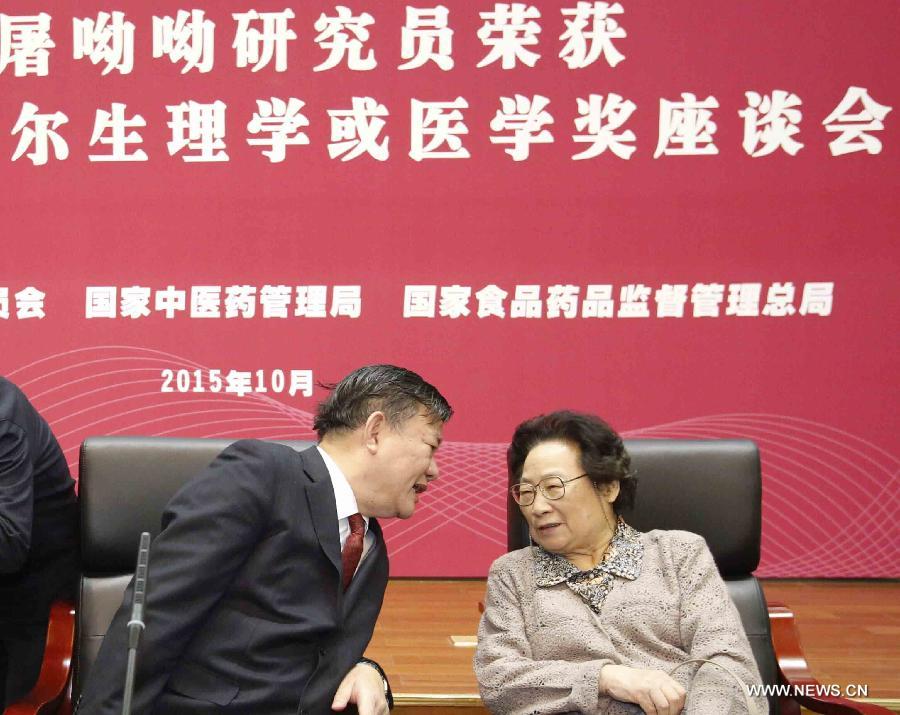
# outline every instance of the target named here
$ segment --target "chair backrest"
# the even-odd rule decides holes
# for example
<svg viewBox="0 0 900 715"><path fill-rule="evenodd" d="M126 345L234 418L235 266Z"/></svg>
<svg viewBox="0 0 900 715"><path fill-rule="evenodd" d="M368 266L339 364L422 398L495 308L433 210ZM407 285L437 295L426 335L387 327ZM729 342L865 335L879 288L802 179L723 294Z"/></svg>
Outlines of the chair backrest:
<svg viewBox="0 0 900 715"><path fill-rule="evenodd" d="M198 473L234 440L222 439L139 437L89 437L81 447L79 474L82 570L76 613L76 640L73 655L73 699L77 699L113 617L121 604L124 592L133 575L140 535L145 530L154 536L159 533L162 512L170 499L190 478ZM301 451L315 443L307 441L281 442Z"/></svg>
<svg viewBox="0 0 900 715"><path fill-rule="evenodd" d="M700 534L705 538L740 615L764 682L773 685L777 683L777 669L765 600L761 587L752 573L758 566L760 555L761 518L761 475L758 449L751 440L633 439L624 441L639 480L635 508L623 514L626 521L640 531L656 529L680 529ZM522 548L530 543L527 526L511 495L508 499L508 550ZM771 699L772 713L777 712Z"/></svg>

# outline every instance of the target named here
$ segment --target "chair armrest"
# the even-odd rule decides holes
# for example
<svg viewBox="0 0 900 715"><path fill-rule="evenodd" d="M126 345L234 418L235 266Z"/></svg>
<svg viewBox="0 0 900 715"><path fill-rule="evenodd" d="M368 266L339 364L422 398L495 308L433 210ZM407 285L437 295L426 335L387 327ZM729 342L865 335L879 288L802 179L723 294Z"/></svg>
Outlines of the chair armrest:
<svg viewBox="0 0 900 715"><path fill-rule="evenodd" d="M802 650L793 612L786 605L771 601L768 605L768 612L772 637L779 673L779 684L790 686L790 698L809 710L826 715L894 715L891 711L875 704L859 702L842 697L827 695L828 687L820 684L812 674Z"/></svg>
<svg viewBox="0 0 900 715"><path fill-rule="evenodd" d="M5 715L42 715L56 712L57 707L64 698L69 679L74 639L75 622L73 605L65 601L56 601L51 607L45 650L38 681L29 693L22 699L7 706Z"/></svg>

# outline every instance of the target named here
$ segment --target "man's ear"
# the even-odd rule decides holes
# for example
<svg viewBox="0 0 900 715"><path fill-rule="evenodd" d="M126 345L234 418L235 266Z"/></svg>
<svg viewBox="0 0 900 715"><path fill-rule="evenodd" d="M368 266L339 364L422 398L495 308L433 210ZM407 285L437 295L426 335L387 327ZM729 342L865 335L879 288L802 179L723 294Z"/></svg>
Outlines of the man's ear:
<svg viewBox="0 0 900 715"><path fill-rule="evenodd" d="M388 426L386 417L384 413L380 411L375 411L369 415L363 427L363 436L365 447L372 455L377 451L383 437L384 433Z"/></svg>

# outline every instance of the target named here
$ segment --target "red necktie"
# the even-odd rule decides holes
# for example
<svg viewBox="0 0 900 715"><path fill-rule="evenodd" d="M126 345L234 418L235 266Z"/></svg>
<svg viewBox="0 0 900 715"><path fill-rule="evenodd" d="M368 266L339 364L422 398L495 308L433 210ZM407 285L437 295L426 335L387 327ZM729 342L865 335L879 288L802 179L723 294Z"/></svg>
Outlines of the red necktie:
<svg viewBox="0 0 900 715"><path fill-rule="evenodd" d="M342 559L343 587L345 591L348 587L358 565L362 554L365 529L364 518L358 513L349 516L350 533L347 538L342 550Z"/></svg>

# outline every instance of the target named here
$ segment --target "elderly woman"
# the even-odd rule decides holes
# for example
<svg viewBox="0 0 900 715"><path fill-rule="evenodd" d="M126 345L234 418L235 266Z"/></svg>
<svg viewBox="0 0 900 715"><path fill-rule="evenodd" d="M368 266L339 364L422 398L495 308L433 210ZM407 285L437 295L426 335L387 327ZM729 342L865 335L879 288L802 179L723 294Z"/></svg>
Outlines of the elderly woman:
<svg viewBox="0 0 900 715"><path fill-rule="evenodd" d="M488 577L486 607L479 629L475 666L483 701L492 712L507 715L531 713L579 713L675 715L682 712L692 715L761 714L767 712L765 698L750 698L746 686L760 683L760 676L737 612L702 536L680 531L639 532L627 525L618 513L634 501L636 480L630 469L630 459L618 434L597 417L571 412L558 412L528 420L516 429L508 454L511 492L529 526L534 546L504 555L493 564Z"/></svg>

